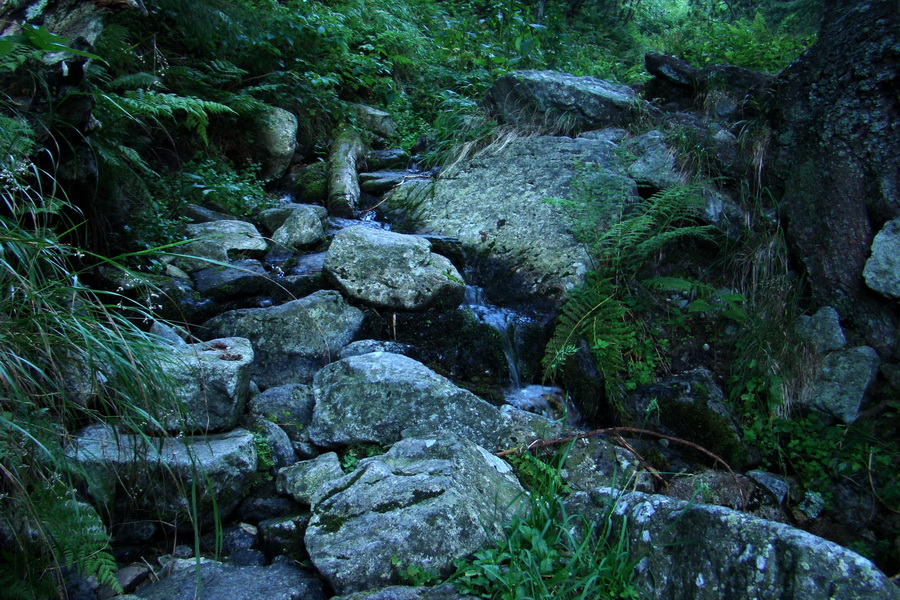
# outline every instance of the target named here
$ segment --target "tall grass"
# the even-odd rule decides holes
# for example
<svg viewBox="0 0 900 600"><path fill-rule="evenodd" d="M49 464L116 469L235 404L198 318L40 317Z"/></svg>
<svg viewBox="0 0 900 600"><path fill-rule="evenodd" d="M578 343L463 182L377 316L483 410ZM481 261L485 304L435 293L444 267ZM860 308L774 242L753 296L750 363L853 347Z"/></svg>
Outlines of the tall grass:
<svg viewBox="0 0 900 600"><path fill-rule="evenodd" d="M97 577L103 583L114 584L115 563L107 551L108 537L102 521L92 507L79 501L74 489L84 474L65 454L65 443L75 429L99 419L136 431L155 426L154 412L165 394L162 362L157 341L139 327L142 321L151 319L151 310L129 301L121 294L94 289L84 283L91 266L117 267L117 262L82 250L63 241L77 228L63 214L76 214L51 173L43 172L26 160L9 157L0 164L0 550L0 584L9 598L34 598L54 596L61 584L59 567L66 566Z"/></svg>

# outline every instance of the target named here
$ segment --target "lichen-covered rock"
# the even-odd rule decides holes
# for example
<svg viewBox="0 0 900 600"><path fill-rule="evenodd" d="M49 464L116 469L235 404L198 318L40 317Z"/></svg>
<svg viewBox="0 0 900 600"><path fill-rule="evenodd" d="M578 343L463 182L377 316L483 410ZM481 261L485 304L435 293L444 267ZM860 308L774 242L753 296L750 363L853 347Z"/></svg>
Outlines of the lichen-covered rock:
<svg viewBox="0 0 900 600"><path fill-rule="evenodd" d="M285 190L291 192L300 203L319 203L324 205L328 195L328 165L324 162L318 162L307 165L298 165L290 168L280 184Z"/></svg>
<svg viewBox="0 0 900 600"><path fill-rule="evenodd" d="M798 318L795 326L798 336L804 340L810 342L818 353L822 354L843 348L847 342L842 328L840 324L840 318L838 312L832 307L823 307L811 316L804 315Z"/></svg>
<svg viewBox="0 0 900 600"><path fill-rule="evenodd" d="M169 574L159 580L136 590L135 595L146 600L257 600L263 598L267 600L322 600L326 598L321 581L312 572L282 561L268 566L232 566L209 560L202 560L199 565L192 559L183 559L168 568Z"/></svg>
<svg viewBox="0 0 900 600"><path fill-rule="evenodd" d="M637 197L636 184L622 173L615 152L616 145L609 140L557 137L526 137L490 147L444 171L439 179L433 182L415 180L402 185L389 194L386 203L391 209L408 216L416 230L456 237L471 255L480 257L475 266L479 280L495 303L503 305L537 297L558 297L582 282L591 262L583 246L571 233L569 219L561 208L547 201L548 197L572 200L584 192L572 183L577 180L621 192L621 203L628 203Z"/></svg>
<svg viewBox="0 0 900 600"><path fill-rule="evenodd" d="M633 452L607 442L595 436L575 443L568 452L566 459L562 467L561 475L564 481L575 490L589 490L598 487L611 487L648 492L653 492L656 488L651 474L643 469Z"/></svg>
<svg viewBox="0 0 900 600"><path fill-rule="evenodd" d="M310 205L293 205L281 225L273 232L272 241L283 246L299 250L324 242L326 238L324 225L324 221L327 217L327 211L322 207Z"/></svg>
<svg viewBox="0 0 900 600"><path fill-rule="evenodd" d="M219 265L195 271L191 274L196 290L206 297L221 302L233 299L249 298L275 294L280 292L279 284L268 274L260 261L253 259L244 259L231 262L228 266Z"/></svg>
<svg viewBox="0 0 900 600"><path fill-rule="evenodd" d="M349 104L348 108L356 118L357 124L370 132L382 137L389 138L397 134L398 126L389 113L364 104Z"/></svg>
<svg viewBox="0 0 900 600"><path fill-rule="evenodd" d="M261 176L266 179L281 177L285 172L297 147L297 141L298 121L296 116L288 111L277 107L266 107L257 123L256 141L257 145L256 152L262 163L262 171Z"/></svg>
<svg viewBox="0 0 900 600"><path fill-rule="evenodd" d="M243 221L229 220L220 220L203 223L189 224L185 227L189 237L196 240L178 247L175 251L179 256L175 260L175 265L188 273L221 263L227 263L230 255L247 254L251 255L263 253L267 247L266 241L252 224Z"/></svg>
<svg viewBox="0 0 900 600"><path fill-rule="evenodd" d="M249 393L250 371L255 353L248 339L234 337L218 339L200 343L175 346L172 350L171 360L164 362L164 371L172 380L177 402L160 417L161 425L168 431L215 431L232 429L237 425L243 413Z"/></svg>
<svg viewBox="0 0 900 600"><path fill-rule="evenodd" d="M474 600L474 597L460 594L451 586L445 585L434 587L389 586L381 589L353 593L332 598L332 600Z"/></svg>
<svg viewBox="0 0 900 600"><path fill-rule="evenodd" d="M635 121L639 115L642 102L635 92L627 86L614 84L591 77L580 77L552 71L526 71L510 72L496 80L486 94L485 105L505 122L526 129L569 133L605 127L625 126Z"/></svg>
<svg viewBox="0 0 900 600"><path fill-rule="evenodd" d="M878 371L880 360L876 350L866 346L834 352L825 357L809 396L813 408L845 423L852 423L858 415L860 406L866 391L873 381Z"/></svg>
<svg viewBox="0 0 900 600"><path fill-rule="evenodd" d="M319 446L333 447L356 443L392 443L404 437L429 434L436 431L451 431L487 448L495 448L502 437L501 417L498 409L412 359L398 354L376 352L346 358L327 366L316 374L313 385L316 400L312 424L309 429L311 439Z"/></svg>
<svg viewBox="0 0 900 600"><path fill-rule="evenodd" d="M418 352L415 346L398 342L383 340L360 340L353 342L342 349L339 356L341 359L373 352L389 352L395 354L401 354L417 360L422 360L417 356Z"/></svg>
<svg viewBox="0 0 900 600"><path fill-rule="evenodd" d="M662 132L654 130L641 135L631 140L626 144L627 149L635 156L635 160L628 166L627 171L630 177L640 185L656 190L662 190L685 182L685 176L677 170L675 159L675 154L664 142L665 136Z"/></svg>
<svg viewBox="0 0 900 600"><path fill-rule="evenodd" d="M276 307L228 311L206 322L202 328L208 335L216 337L241 336L251 340L255 352L252 373L260 386L267 387L291 383L308 383L317 370L335 358L340 349L355 337L363 322L363 312L356 308L348 305L338 292L325 290Z"/></svg>
<svg viewBox="0 0 900 600"><path fill-rule="evenodd" d="M192 495L196 492L197 517L204 524L211 524L214 514L223 519L238 505L257 470L257 454L253 434L239 428L224 434L170 438L150 438L133 434L116 433L108 426L92 426L79 433L67 450L67 454L81 466L88 478L88 493L118 519L126 515L132 520L142 518L154 521L170 523L180 529L190 529L194 520Z"/></svg>
<svg viewBox="0 0 900 600"><path fill-rule="evenodd" d="M447 574L455 561L503 537L505 525L525 506L524 492L507 463L478 446L452 433L444 432L432 437L406 439L395 444L385 455L362 460L355 471L336 481L322 494L306 532L305 542L313 563L339 594L361 591L398 583L400 569L413 565Z"/></svg>
<svg viewBox="0 0 900 600"><path fill-rule="evenodd" d="M900 298L900 218L889 221L875 237L871 247L871 255L866 262L863 273L867 286L887 297L896 299Z"/></svg>
<svg viewBox="0 0 900 600"><path fill-rule="evenodd" d="M277 482L279 492L289 495L302 504L314 506L321 494L321 490L331 482L338 479L344 475L337 454L332 451L321 455L314 459L300 462L279 471Z"/></svg>
<svg viewBox="0 0 900 600"><path fill-rule="evenodd" d="M643 557L636 567L637 582L651 599L687 598L701 600L777 598L781 600L900 600L900 590L868 560L845 548L790 526L765 520L722 507L699 504L636 492L623 494L608 488L599 488L588 493L578 493L565 503L570 514L581 513L591 521L605 522L610 514L614 536L624 531L632 556Z"/></svg>
<svg viewBox="0 0 900 600"><path fill-rule="evenodd" d="M456 268L447 258L431 252L431 244L423 238L362 226L354 226L342 230L334 237L325 261L325 271L348 296L379 307L413 310L420 310L433 306L456 306L463 300L465 283Z"/></svg>
<svg viewBox="0 0 900 600"><path fill-rule="evenodd" d="M250 400L249 405L249 412L251 416L266 419L280 426L288 435L292 441L308 441L308 436L305 431L312 421L313 406L315 402L311 386L304 384L286 384L270 388Z"/></svg>

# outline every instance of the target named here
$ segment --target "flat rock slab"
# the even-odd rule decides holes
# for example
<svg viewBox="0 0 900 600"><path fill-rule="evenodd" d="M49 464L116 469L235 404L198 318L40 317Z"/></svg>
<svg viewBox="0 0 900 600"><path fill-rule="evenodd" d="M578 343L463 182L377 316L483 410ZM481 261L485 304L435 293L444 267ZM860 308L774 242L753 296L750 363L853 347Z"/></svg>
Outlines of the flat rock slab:
<svg viewBox="0 0 900 600"><path fill-rule="evenodd" d="M444 432L433 437L407 439L397 443L385 455L362 460L355 471L336 481L322 493L306 532L305 542L313 563L339 594L361 591L398 583L400 570L411 564L448 575L455 559L467 556L489 543L503 538L505 525L525 506L524 491L514 476L510 465L478 446L454 434Z"/></svg>
<svg viewBox="0 0 900 600"><path fill-rule="evenodd" d="M326 290L314 293L304 298L271 308L243 309L226 312L206 322L203 326L208 335L215 337L238 336L249 338L254 348L253 376L261 387L269 387L291 383L309 383L316 371L336 357L340 349L352 341L363 324L363 312L347 304L341 294L335 291Z"/></svg>
<svg viewBox="0 0 900 600"><path fill-rule="evenodd" d="M485 447L493 449L501 443L503 427L499 410L470 392L459 387L415 360L405 356L383 352L374 352L343 359L327 366L316 374L313 385L316 402L309 434L315 444L324 447L338 447L354 443L393 443L404 437L430 434L437 431L451 431Z"/></svg>
<svg viewBox="0 0 900 600"><path fill-rule="evenodd" d="M580 513L600 523L611 513L615 536L624 529L632 556L643 558L636 568L637 580L651 599L689 598L695 600L747 600L765 598L785 600L900 600L900 590L868 560L845 548L801 530L722 507L691 503L666 497L635 492L623 494L608 488L599 488L589 493L580 492L566 502L569 514Z"/></svg>
<svg viewBox="0 0 900 600"><path fill-rule="evenodd" d="M518 300L561 295L581 283L589 268L590 260L584 246L571 232L571 222L564 210L546 200L553 198L571 200L584 194L575 183L590 181L611 190L625 203L636 197L637 188L633 180L626 176L615 154L616 143L603 139L553 137L530 137L492 146L446 170L433 182L415 180L401 185L388 195L386 202L390 209L407 216L417 231L456 237L471 256L480 257L476 267L483 285L496 303L511 304Z"/></svg>
<svg viewBox="0 0 900 600"><path fill-rule="evenodd" d="M219 435L156 438L115 432L109 426L92 426L83 431L73 440L66 453L83 468L88 477L88 493L117 516L128 514L130 518L142 517L153 521L170 523L181 529L191 529L192 486L196 486L197 510L204 525L212 522L214 504L220 518L226 517L242 499L257 470L257 455L253 434L242 429Z"/></svg>
<svg viewBox="0 0 900 600"><path fill-rule="evenodd" d="M148 600L322 600L326 598L321 581L311 572L289 564L277 563L267 566L252 566L240 567L227 565L213 561L202 561L198 567L193 559L185 559L176 571L165 578L136 590L135 596Z"/></svg>
<svg viewBox="0 0 900 600"><path fill-rule="evenodd" d="M407 310L420 310L437 306L456 306L462 302L465 290L463 278L449 259L432 252L430 242L422 238L363 226L355 226L340 230L334 237L325 261L325 271L345 294L360 301L379 307Z"/></svg>
<svg viewBox="0 0 900 600"><path fill-rule="evenodd" d="M497 80L486 93L485 104L505 122L529 130L557 131L568 133L607 127L623 127L637 120L643 103L631 87L611 83L592 77L580 77L552 71L525 70L508 73Z"/></svg>

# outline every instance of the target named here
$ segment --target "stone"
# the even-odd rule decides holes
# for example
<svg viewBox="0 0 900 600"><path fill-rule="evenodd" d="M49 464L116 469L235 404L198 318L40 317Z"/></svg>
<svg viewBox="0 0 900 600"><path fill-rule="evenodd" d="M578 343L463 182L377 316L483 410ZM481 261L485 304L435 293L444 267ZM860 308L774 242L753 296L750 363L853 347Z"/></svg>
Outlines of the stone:
<svg viewBox="0 0 900 600"><path fill-rule="evenodd" d="M274 231L271 241L286 247L299 250L320 244L326 240L324 221L327 217L327 211L322 207L307 205L298 205L292 208L281 226Z"/></svg>
<svg viewBox="0 0 900 600"><path fill-rule="evenodd" d="M896 299L900 298L900 217L887 222L875 237L871 247L871 255L866 262L863 273L867 287L889 298Z"/></svg>
<svg viewBox="0 0 900 600"><path fill-rule="evenodd" d="M768 493L777 505L783 505L788 496L791 487L784 477L763 471L759 470L752 470L747 473L747 477L751 479L754 483Z"/></svg>
<svg viewBox="0 0 900 600"><path fill-rule="evenodd" d="M414 180L397 188L387 196L385 203L389 209L409 217L416 231L457 237L469 255L480 257L474 265L474 274L495 303L509 306L518 301L547 297L558 298L581 283L591 263L584 246L570 231L570 220L563 209L546 201L549 197L570 200L582 197L583 193L573 182L586 180L614 191L623 206L638 197L635 183L621 172L614 144L606 140L557 137L524 137L490 147L444 170L440 178L433 182Z"/></svg>
<svg viewBox="0 0 900 600"><path fill-rule="evenodd" d="M378 307L408 310L420 310L436 306L456 306L462 301L466 287L462 277L450 260L432 252L430 243L420 237L360 226L355 226L341 230L335 235L325 260L325 272L347 296Z"/></svg>
<svg viewBox="0 0 900 600"><path fill-rule="evenodd" d="M233 337L216 339L200 343L177 346L172 349L171 359L163 363L163 369L172 382L175 403L167 408L158 417L163 428L170 432L211 431L228 430L235 427L243 414L249 394L250 373L254 355L250 341L244 338Z"/></svg>
<svg viewBox="0 0 900 600"><path fill-rule="evenodd" d="M298 119L295 115L288 111L278 107L266 107L257 122L256 141L257 146L256 153L261 160L262 166L261 179L273 179L281 177L287 169L297 146Z"/></svg>
<svg viewBox="0 0 900 600"><path fill-rule="evenodd" d="M321 581L310 571L286 563L277 563L267 566L234 566L204 559L199 565L189 559L170 575L136 590L135 595L146 600L257 600L261 598L268 600L322 600L326 598Z"/></svg>
<svg viewBox="0 0 900 600"><path fill-rule="evenodd" d="M733 509L746 511L757 488L751 479L741 474L732 475L726 471L709 469L701 472L678 475L669 481L665 491L666 496L696 504L708 504L727 507Z"/></svg>
<svg viewBox="0 0 900 600"><path fill-rule="evenodd" d="M376 171L392 169L405 169L409 166L411 158L410 154L406 150L400 149L392 149L388 150L371 150L366 153L365 162L366 167L371 171Z"/></svg>
<svg viewBox="0 0 900 600"><path fill-rule="evenodd" d="M244 417L242 425L257 435L258 445L259 465L260 471L287 467L296 463L298 459L294 450L292 441L284 429L269 420L252 416Z"/></svg>
<svg viewBox="0 0 900 600"><path fill-rule="evenodd" d="M561 472L562 479L574 490L589 490L598 487L612 487L631 490L650 492L655 490L654 480L648 471L642 468L634 453L594 436L576 442L569 450Z"/></svg>
<svg viewBox="0 0 900 600"><path fill-rule="evenodd" d="M847 342L842 328L840 324L840 318L838 312L832 307L823 307L811 316L804 315L798 318L795 327L797 333L800 338L811 343L817 352L821 354L840 349L846 346Z"/></svg>
<svg viewBox="0 0 900 600"><path fill-rule="evenodd" d="M195 520L192 516L192 486L196 486L197 517L201 520L200 525L211 525L213 513L225 519L239 503L254 477L257 467L257 456L253 433L240 429L217 435L155 438L135 434L117 433L110 427L99 425L86 428L74 438L66 452L86 473L88 492L93 499L118 518L127 515L129 519L145 518L171 524L180 530L190 530Z"/></svg>
<svg viewBox="0 0 900 600"><path fill-rule="evenodd" d="M686 180L685 175L678 171L675 160L675 154L664 142L665 136L662 132L653 130L630 140L624 145L636 158L627 168L628 175L637 182L639 186L649 187L654 190L662 190L677 185L684 184Z"/></svg>
<svg viewBox="0 0 900 600"><path fill-rule="evenodd" d="M818 411L847 424L851 423L857 418L862 401L868 388L876 377L880 363L880 359L875 349L865 346L834 352L826 356L822 363L809 395L811 406Z"/></svg>
<svg viewBox="0 0 900 600"><path fill-rule="evenodd" d="M442 585L434 587L389 586L378 590L353 593L332 598L332 600L474 600L474 597L460 594L450 585Z"/></svg>
<svg viewBox="0 0 900 600"><path fill-rule="evenodd" d="M342 349L339 355L340 359L376 352L387 352L407 356L421 362L416 347L409 344L384 340L359 340L351 343Z"/></svg>
<svg viewBox="0 0 900 600"><path fill-rule="evenodd" d="M399 571L406 566L414 565L446 575L453 570L453 560L470 555L487 544L503 539L505 525L528 504L523 501L524 491L507 463L459 436L446 431L431 437L406 439L397 443L384 455L361 460L355 471L334 482L316 506L305 536L306 545L313 563L339 595L399 583Z"/></svg>
<svg viewBox="0 0 900 600"><path fill-rule="evenodd" d="M485 100L486 106L506 123L529 130L570 133L606 127L622 127L633 123L639 115L642 102L635 92L627 86L614 84L591 77L579 77L551 71L526 71L509 72L497 79L488 91Z"/></svg>
<svg viewBox="0 0 900 600"><path fill-rule="evenodd" d="M260 261L253 259L244 259L231 262L227 265L218 265L195 271L191 274L196 290L206 297L221 302L231 299L277 294L279 290L278 284L267 272Z"/></svg>
<svg viewBox="0 0 900 600"><path fill-rule="evenodd" d="M308 215L312 214L318 217L320 221L324 223L327 218L327 210L322 206L310 204L285 203L285 204L261 211L256 215L256 219L268 232L273 233L283 226L290 216L296 211L302 211Z"/></svg>
<svg viewBox="0 0 900 600"><path fill-rule="evenodd" d="M202 330L212 337L239 335L250 339L254 347L253 376L261 387L270 387L287 383L309 383L316 371L334 359L341 348L353 340L363 323L363 312L347 304L343 297L336 291L325 290L275 307L228 311L206 322Z"/></svg>
<svg viewBox="0 0 900 600"><path fill-rule="evenodd" d="M398 131L398 126L389 113L363 104L349 104L348 108L354 116L358 125L374 134L385 138L389 138L396 135Z"/></svg>
<svg viewBox="0 0 900 600"><path fill-rule="evenodd" d="M590 522L605 523L609 517L613 526L612 537L625 534L632 556L642 557L636 568L637 583L649 599L685 598L700 600L778 598L782 600L848 600L862 598L877 600L898 600L900 590L868 560L845 548L785 524L772 522L722 507L692 503L638 492L622 493L606 487L588 492L579 492L565 502L569 514L583 514Z"/></svg>
<svg viewBox="0 0 900 600"><path fill-rule="evenodd" d="M201 269L227 263L231 254L262 254L267 248L266 241L252 224L243 221L229 220L221 220L203 223L191 224L186 225L187 235L194 240L172 250L179 255L175 260L175 266L189 273Z"/></svg>
<svg viewBox="0 0 900 600"><path fill-rule="evenodd" d="M267 519L259 523L259 529L262 539L260 546L269 556L282 555L297 561L306 561L308 557L303 540L310 519L310 515L290 515L290 516Z"/></svg>
<svg viewBox="0 0 900 600"><path fill-rule="evenodd" d="M404 437L429 434L436 431L451 431L487 448L496 448L503 435L499 410L468 391L458 387L422 364L405 356L380 352L344 358L324 368L316 374L313 385L316 402L309 436L316 445L331 448L356 443L393 443Z"/></svg>
<svg viewBox="0 0 900 600"><path fill-rule="evenodd" d="M274 423L283 429L292 441L308 441L308 434L305 429L312 423L313 408L315 401L311 386L303 384L287 384L270 388L249 401L249 414L255 417L265 419Z"/></svg>
<svg viewBox="0 0 900 600"><path fill-rule="evenodd" d="M279 492L293 497L297 502L314 507L320 497L320 491L329 483L342 477L344 473L337 454L333 452L328 452L314 459L300 462L279 471L277 482Z"/></svg>
<svg viewBox="0 0 900 600"><path fill-rule="evenodd" d="M298 165L291 167L281 182L281 186L288 191L300 202L324 204L327 200L328 190L328 167L326 162L319 162L307 165Z"/></svg>

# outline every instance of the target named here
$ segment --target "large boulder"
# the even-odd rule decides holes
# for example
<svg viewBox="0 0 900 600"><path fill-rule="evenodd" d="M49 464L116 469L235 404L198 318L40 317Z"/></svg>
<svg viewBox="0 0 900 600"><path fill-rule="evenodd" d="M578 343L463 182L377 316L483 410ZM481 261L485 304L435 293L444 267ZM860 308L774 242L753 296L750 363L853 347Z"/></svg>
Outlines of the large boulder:
<svg viewBox="0 0 900 600"><path fill-rule="evenodd" d="M508 73L497 79L488 91L485 100L488 109L495 113L506 123L529 130L571 133L606 127L621 127L633 123L639 116L643 102L631 88L591 77L579 77L559 72L526 70Z"/></svg>
<svg viewBox="0 0 900 600"><path fill-rule="evenodd" d="M864 346L829 353L823 360L809 395L813 408L844 423L851 423L857 418L863 398L868 388L873 382L878 371L880 360L876 351L869 347Z"/></svg>
<svg viewBox="0 0 900 600"><path fill-rule="evenodd" d="M591 264L585 248L570 231L570 223L563 209L549 202L547 198L574 199L585 192L576 183L596 185L608 189L624 203L637 197L634 181L623 175L615 154L617 144L607 139L572 139L564 137L524 137L490 147L444 171L439 179L432 183L415 180L396 188L388 197L388 206L409 215L416 230L457 237L472 257L479 257L473 263L480 281L494 302L508 305L518 300L546 296L559 296L580 283Z"/></svg>
<svg viewBox="0 0 900 600"><path fill-rule="evenodd" d="M287 213L278 228L270 227L274 232L271 241L286 247L300 250L324 242L326 238L324 222L327 217L327 211L323 207L312 205L289 205L289 208L277 209L270 209L274 211L282 211ZM276 219L270 219L270 224L275 225Z"/></svg>
<svg viewBox="0 0 900 600"><path fill-rule="evenodd" d="M888 298L900 299L900 218L895 218L887 223L875 237L871 249L871 255L866 262L863 274L867 285L871 289L880 293Z"/></svg>
<svg viewBox="0 0 900 600"><path fill-rule="evenodd" d="M463 301L465 284L460 274L448 258L431 252L431 243L422 238L363 226L354 226L342 230L335 235L325 260L325 271L347 296L379 307L406 310L420 310L433 306L457 306Z"/></svg>
<svg viewBox="0 0 900 600"><path fill-rule="evenodd" d="M253 434L238 428L229 433L205 436L151 438L140 435L117 432L108 426L98 425L83 430L72 442L66 454L79 464L88 479L88 491L91 497L119 520L147 519L152 521L169 523L180 529L190 529L198 517L201 525L211 525L214 513L223 519L238 505L257 471L257 452Z"/></svg>
<svg viewBox="0 0 900 600"><path fill-rule="evenodd" d="M316 505L305 536L306 545L313 563L339 594L371 589L399 582L401 570L412 565L447 575L452 569L454 560L471 554L485 545L503 538L505 525L521 510L525 510L524 491L507 463L478 446L452 433L444 432L431 437L406 439L395 444L385 455L362 460L355 471L334 482Z"/></svg>
<svg viewBox="0 0 900 600"><path fill-rule="evenodd" d="M783 600L847 600L863 598L874 600L900 600L900 590L868 560L843 547L787 525L758 518L723 507L698 504L637 492L621 493L609 488L599 488L588 493L580 492L566 502L569 513L581 513L591 521L603 523L609 518L613 526L613 538L621 534L627 538L631 555L642 558L636 569L637 581L650 599L687 598L698 600L776 598Z"/></svg>
<svg viewBox="0 0 900 600"><path fill-rule="evenodd" d="M256 145L254 152L262 164L262 171L261 176L266 179L282 177L287 169L297 146L298 118L289 111L276 107L266 107L257 122Z"/></svg>
<svg viewBox="0 0 900 600"><path fill-rule="evenodd" d="M189 273L201 269L227 263L230 257L238 257L242 255L258 256L265 252L268 244L252 224L243 221L231 220L220 220L186 225L187 235L194 240L172 250L178 255L173 263L181 269Z"/></svg>
<svg viewBox="0 0 900 600"><path fill-rule="evenodd" d="M249 340L242 338L224 338L196 344L174 346L172 359L163 364L165 372L171 378L176 402L165 414L160 415L161 424L167 431L212 431L234 429L243 413L249 393L250 371L254 356L253 350Z"/></svg>
<svg viewBox="0 0 900 600"><path fill-rule="evenodd" d="M863 272L875 232L885 223L900 216L900 99L895 92L900 84L900 14L895 0L840 0L828 3L817 43L781 73L775 83L774 143L765 168L769 183L775 193L787 222L786 234L807 272L815 301L820 305L833 305L852 327L864 333L868 344L888 356L896 343L897 316L879 296L865 290Z"/></svg>
<svg viewBox="0 0 900 600"><path fill-rule="evenodd" d="M346 358L331 364L317 373L313 384L316 400L309 435L318 446L334 447L355 443L392 443L404 437L429 434L435 431L451 431L487 448L495 448L501 442L502 426L498 409L412 359L398 354L375 352Z"/></svg>
<svg viewBox="0 0 900 600"><path fill-rule="evenodd" d="M351 342L361 327L364 317L362 311L347 304L341 294L335 291L326 290L314 293L306 297L271 308L242 309L226 312L206 322L203 327L207 335L214 337L227 337L238 336L250 339L254 348L253 376L262 388L291 383L308 383L317 370L335 358L342 347Z"/></svg>

